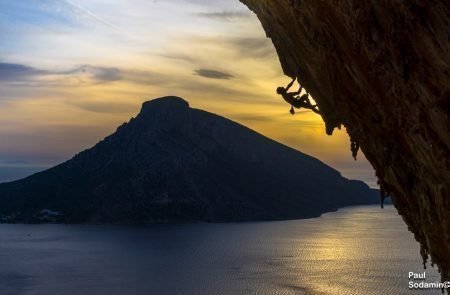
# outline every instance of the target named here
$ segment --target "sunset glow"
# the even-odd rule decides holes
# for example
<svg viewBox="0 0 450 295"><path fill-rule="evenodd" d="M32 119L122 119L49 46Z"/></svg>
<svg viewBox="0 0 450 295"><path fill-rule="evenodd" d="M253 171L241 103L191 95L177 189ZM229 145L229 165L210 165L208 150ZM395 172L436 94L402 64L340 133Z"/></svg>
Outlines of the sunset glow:
<svg viewBox="0 0 450 295"><path fill-rule="evenodd" d="M191 106L227 117L278 141L318 158L351 178L361 179L374 186L374 172L361 154L356 163L351 157L348 138L344 131L336 132L333 137L326 136L322 119L313 113L300 111L294 116L289 115L289 106L274 92L277 87L288 83L290 79L283 75L275 50L255 16L238 1L167 0L161 1L133 0L129 1L109 0L30 0L0 2L0 81L0 167L29 166L52 166L68 159L78 152L91 146L114 131L116 127L138 113L142 102L161 96L176 95L187 99Z"/></svg>

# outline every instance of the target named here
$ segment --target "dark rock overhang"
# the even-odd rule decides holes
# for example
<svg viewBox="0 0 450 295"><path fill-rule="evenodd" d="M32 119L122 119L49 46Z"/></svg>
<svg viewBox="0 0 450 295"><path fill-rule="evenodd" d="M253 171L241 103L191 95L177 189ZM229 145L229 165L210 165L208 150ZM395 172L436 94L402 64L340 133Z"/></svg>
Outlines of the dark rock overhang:
<svg viewBox="0 0 450 295"><path fill-rule="evenodd" d="M240 0L256 14L276 48L283 70L287 76L296 77L318 103L329 135L337 127L345 126L351 138L353 150L359 146L376 170L382 190L391 196L397 209L421 245L421 253L425 261L429 256L439 267L443 280L449 280L450 258L450 71L449 21L450 7L449 1L396 0L392 1L328 0Z"/></svg>

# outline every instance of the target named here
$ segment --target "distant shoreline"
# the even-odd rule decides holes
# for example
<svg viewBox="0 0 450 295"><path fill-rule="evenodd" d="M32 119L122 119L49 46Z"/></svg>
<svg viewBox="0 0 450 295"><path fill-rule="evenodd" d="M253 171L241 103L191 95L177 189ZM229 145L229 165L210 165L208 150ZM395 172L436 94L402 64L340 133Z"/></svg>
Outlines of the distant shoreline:
<svg viewBox="0 0 450 295"><path fill-rule="evenodd" d="M345 210L360 208L378 207L381 210L389 209L395 207L391 204L385 204L384 209L381 209L378 205L372 204L374 205L356 205L341 207L331 211L324 212L317 216L311 217L288 219L277 219L240 221L218 222L203 222L205 221L197 222L163 222L141 223L75 223L1 223L0 221L0 226L5 225L37 225L35 226L44 225L63 225L94 226L135 226L139 227L141 226L164 225L185 225L208 224L243 224L262 223L281 222L285 222L299 220L308 220L320 218L326 215L341 212Z"/></svg>

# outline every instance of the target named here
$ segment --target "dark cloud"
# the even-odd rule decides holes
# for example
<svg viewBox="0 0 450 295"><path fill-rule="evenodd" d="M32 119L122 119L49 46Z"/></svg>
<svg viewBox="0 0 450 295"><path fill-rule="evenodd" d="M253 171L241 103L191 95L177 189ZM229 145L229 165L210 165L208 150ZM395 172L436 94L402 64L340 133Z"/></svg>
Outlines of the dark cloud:
<svg viewBox="0 0 450 295"><path fill-rule="evenodd" d="M221 79L228 80L234 77L234 76L226 72L216 70L208 69L196 69L198 70L194 70L195 74L205 78L216 79Z"/></svg>
<svg viewBox="0 0 450 295"><path fill-rule="evenodd" d="M48 74L46 71L37 69L32 67L21 64L0 62L0 81L11 81L24 80L28 79L33 76L43 75Z"/></svg>
<svg viewBox="0 0 450 295"><path fill-rule="evenodd" d="M35 79L45 75L50 75L61 78L75 76L86 76L90 78L90 82L83 81L79 83L106 83L118 81L125 81L136 84L155 85L163 82L168 78L165 76L154 72L148 71L124 69L113 67L108 67L88 65L82 65L63 71L54 71L35 68L27 65L11 63L0 63L0 82L26 82L25 86L35 86L32 82L37 80ZM64 85L64 80L57 80L55 81L38 81L40 85L48 86L51 85Z"/></svg>
<svg viewBox="0 0 450 295"><path fill-rule="evenodd" d="M196 13L195 15L197 16L206 18L211 19L223 21L232 21L238 19L249 18L251 15L251 13L246 11L222 11L218 12L212 12Z"/></svg>

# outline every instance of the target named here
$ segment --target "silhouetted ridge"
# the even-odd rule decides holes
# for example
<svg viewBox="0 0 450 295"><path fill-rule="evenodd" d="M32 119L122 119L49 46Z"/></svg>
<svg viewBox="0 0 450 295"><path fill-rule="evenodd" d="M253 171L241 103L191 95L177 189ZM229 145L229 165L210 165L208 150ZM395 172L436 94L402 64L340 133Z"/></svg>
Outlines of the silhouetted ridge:
<svg viewBox="0 0 450 295"><path fill-rule="evenodd" d="M350 181L344 178L336 171L316 159L274 141L228 119L203 111L190 108L186 101L177 97L164 97L143 103L140 114L118 128L115 133L107 137L92 148L81 152L72 159L53 168L16 182L0 184L0 219L4 222L115 222L126 223L145 222L218 221L264 220L313 217L342 206L374 203L378 202L377 194L361 181Z"/></svg>
<svg viewBox="0 0 450 295"><path fill-rule="evenodd" d="M143 103L140 114L143 115L154 112L163 111L161 112L171 111L175 111L181 109L185 109L189 108L189 103L182 98L175 96L167 96L165 97L157 98L153 100L147 101Z"/></svg>
<svg viewBox="0 0 450 295"><path fill-rule="evenodd" d="M141 123L156 129L169 129L181 127L185 124L189 117L189 110L190 110L188 102L179 97L173 96L167 96L144 102L140 112L136 118Z"/></svg>

